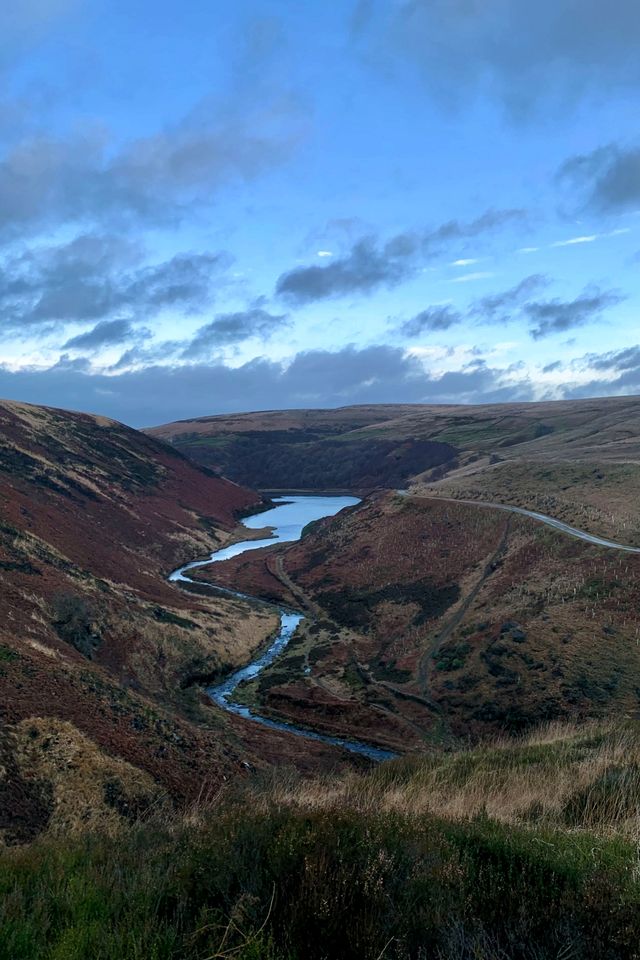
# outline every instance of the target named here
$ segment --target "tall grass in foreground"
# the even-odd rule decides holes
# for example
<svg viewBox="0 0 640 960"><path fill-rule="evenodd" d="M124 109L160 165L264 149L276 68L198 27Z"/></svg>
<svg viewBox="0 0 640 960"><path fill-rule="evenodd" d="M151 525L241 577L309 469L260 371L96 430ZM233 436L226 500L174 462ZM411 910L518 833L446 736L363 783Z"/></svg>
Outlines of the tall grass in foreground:
<svg viewBox="0 0 640 960"><path fill-rule="evenodd" d="M581 732L549 729L538 738L418 761L399 761L363 775L303 782L285 774L249 784L218 804L173 822L139 824L114 837L93 836L71 842L51 839L26 848L6 849L0 857L0 958L6 960L181 960L232 957L242 960L541 960L610 960L640 957L640 884L637 841L631 823L637 816L635 773L625 775L625 751L631 751L630 769L635 770L638 743L635 732L591 729ZM545 790L551 791L541 810L537 806Z"/></svg>
<svg viewBox="0 0 640 960"><path fill-rule="evenodd" d="M363 812L392 811L408 816L427 814L454 820L484 816L506 824L537 825L553 828L587 828L605 836L621 836L640 843L640 728L632 723L623 725L586 723L579 726L552 723L523 738L503 740L452 753L412 756L379 766L366 776L351 774L300 781L297 776L276 771L244 788L245 801L263 810L282 806L308 810L346 807Z"/></svg>

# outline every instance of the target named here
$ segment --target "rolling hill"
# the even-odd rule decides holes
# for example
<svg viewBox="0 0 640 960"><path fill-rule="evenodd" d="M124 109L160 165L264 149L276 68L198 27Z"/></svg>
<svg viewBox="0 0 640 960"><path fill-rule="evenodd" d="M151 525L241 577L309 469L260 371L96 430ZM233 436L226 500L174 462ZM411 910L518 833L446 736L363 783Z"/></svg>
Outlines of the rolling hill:
<svg viewBox="0 0 640 960"><path fill-rule="evenodd" d="M498 463L576 461L640 464L640 397L615 397L603 399L473 406L396 405L358 406L327 410L291 410L208 417L172 423L149 429L148 434L165 440L194 459L239 482L261 489L327 490L341 488L360 491L402 486L416 479L432 483L446 477L473 477Z"/></svg>

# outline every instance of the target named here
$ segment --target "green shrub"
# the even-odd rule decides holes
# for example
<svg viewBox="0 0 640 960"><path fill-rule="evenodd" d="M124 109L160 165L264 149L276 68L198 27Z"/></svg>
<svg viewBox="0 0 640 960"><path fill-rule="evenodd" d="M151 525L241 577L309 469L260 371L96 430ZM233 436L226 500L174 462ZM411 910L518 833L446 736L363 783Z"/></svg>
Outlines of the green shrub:
<svg viewBox="0 0 640 960"><path fill-rule="evenodd" d="M213 811L202 828L135 826L120 838L39 844L0 855L0 959L7 960L199 960L220 956L257 960L428 960L472 959L548 960L571 956L585 960L632 960L639 956L640 933L639 890L632 871L635 851L625 843L600 840L588 834L542 833L500 825L485 818L464 823L340 810L306 813L277 810L267 814L240 804Z"/></svg>

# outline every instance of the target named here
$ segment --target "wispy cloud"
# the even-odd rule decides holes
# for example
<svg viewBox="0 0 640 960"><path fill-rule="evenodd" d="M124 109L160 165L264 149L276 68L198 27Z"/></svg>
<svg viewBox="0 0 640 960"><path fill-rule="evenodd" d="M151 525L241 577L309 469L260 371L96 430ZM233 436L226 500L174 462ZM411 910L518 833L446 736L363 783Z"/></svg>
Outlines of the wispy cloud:
<svg viewBox="0 0 640 960"><path fill-rule="evenodd" d="M452 282L459 283L473 282L491 278L495 276L495 273L487 271L481 271L469 273L453 278Z"/></svg>
<svg viewBox="0 0 640 960"><path fill-rule="evenodd" d="M595 234L590 235L586 235L574 237L563 241L557 241L551 244L551 247L562 247L582 244L587 243L591 243L599 239L599 235Z"/></svg>

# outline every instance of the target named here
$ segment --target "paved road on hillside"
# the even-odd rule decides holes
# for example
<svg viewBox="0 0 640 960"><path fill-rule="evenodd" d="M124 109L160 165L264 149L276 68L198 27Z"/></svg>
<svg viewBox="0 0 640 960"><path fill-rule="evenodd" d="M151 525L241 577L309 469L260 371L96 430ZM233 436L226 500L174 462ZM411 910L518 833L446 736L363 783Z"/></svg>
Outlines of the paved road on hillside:
<svg viewBox="0 0 640 960"><path fill-rule="evenodd" d="M563 533L594 545L640 555L640 548L624 544L594 535L571 526L561 521L538 512L515 506L491 502L440 497L434 496L430 497L413 494L405 489L397 492L404 496L455 503L461 503L483 508L500 510L533 518Z"/></svg>

